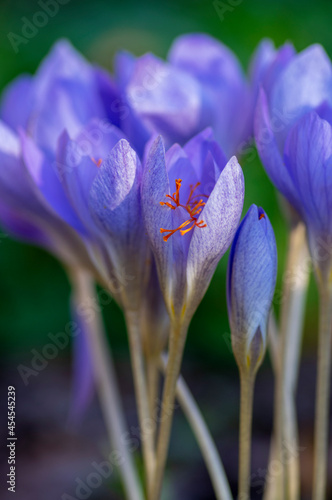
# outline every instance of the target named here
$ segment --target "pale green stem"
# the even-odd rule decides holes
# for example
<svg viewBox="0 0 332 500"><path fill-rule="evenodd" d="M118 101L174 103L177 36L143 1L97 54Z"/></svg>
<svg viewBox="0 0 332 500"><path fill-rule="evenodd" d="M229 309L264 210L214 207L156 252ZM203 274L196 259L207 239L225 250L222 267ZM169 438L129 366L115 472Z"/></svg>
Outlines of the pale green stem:
<svg viewBox="0 0 332 500"><path fill-rule="evenodd" d="M277 359L278 359L279 339L279 334L275 316L272 309L269 316L268 327L268 347L272 365L274 371L276 372L278 364Z"/></svg>
<svg viewBox="0 0 332 500"><path fill-rule="evenodd" d="M251 457L251 445L252 425L253 397L255 377L256 376L251 373L240 370L240 426L239 449L239 483L238 500L250 500L250 479Z"/></svg>
<svg viewBox="0 0 332 500"><path fill-rule="evenodd" d="M232 496L228 481L218 451L200 410L182 376L179 376L176 388L176 396L191 427L201 451L213 485L217 500L232 500ZM165 374L167 367L167 356L160 357L160 365L161 369Z"/></svg>
<svg viewBox="0 0 332 500"><path fill-rule="evenodd" d="M118 469L122 479L127 500L143 500L143 494L140 482L134 466L133 458L125 444L124 436L128 433L126 429L125 419L119 394L113 362L103 326L102 319L100 313L94 309L94 314L90 321L85 321L84 330L87 334L93 365L95 381L107 430L112 447L118 452L122 462ZM98 301L94 284L90 275L80 270L72 269L69 272L73 289L74 300L78 309L89 304L94 304Z"/></svg>
<svg viewBox="0 0 332 500"><path fill-rule="evenodd" d="M297 421L295 402L295 395L297 382L305 306L309 275L308 270L309 256L306 241L305 226L299 222L291 231L290 235L281 311L281 324L276 361L274 365L276 384L274 414L274 426L273 445L271 445L270 462L277 461L280 471L277 476L267 477L267 485L264 497L265 500L300 500L300 470L299 463ZM294 450L291 454L288 450ZM285 457L285 451L289 456Z"/></svg>
<svg viewBox="0 0 332 500"><path fill-rule="evenodd" d="M328 285L322 285L320 292L320 319L318 349L318 373L317 378L316 401L315 435L314 446L314 463L313 500L326 500L327 475L328 449L329 440L328 437L329 405L330 383L331 359L331 337L332 315L332 288Z"/></svg>
<svg viewBox="0 0 332 500"><path fill-rule="evenodd" d="M187 327L172 327L170 334L169 345L169 357L163 391L160 421L160 428L157 443L156 465L152 491L152 496L151 500L159 500L161 492L169 445L173 417L176 387L177 381L180 371L187 331Z"/></svg>
<svg viewBox="0 0 332 500"><path fill-rule="evenodd" d="M128 332L131 360L132 365L135 391L138 410L138 415L141 433L141 438L144 464L146 475L148 497L150 500L151 494L152 482L154 477L155 457L152 428L157 424L151 420L150 416L149 403L142 345L139 313L136 311L125 310L125 314Z"/></svg>
<svg viewBox="0 0 332 500"><path fill-rule="evenodd" d="M148 392L149 405L150 417L155 424L152 429L152 438L154 446L155 446L156 433L157 429L157 417L158 399L159 377L159 367L158 365L159 361L158 356L152 355L146 357L147 384Z"/></svg>

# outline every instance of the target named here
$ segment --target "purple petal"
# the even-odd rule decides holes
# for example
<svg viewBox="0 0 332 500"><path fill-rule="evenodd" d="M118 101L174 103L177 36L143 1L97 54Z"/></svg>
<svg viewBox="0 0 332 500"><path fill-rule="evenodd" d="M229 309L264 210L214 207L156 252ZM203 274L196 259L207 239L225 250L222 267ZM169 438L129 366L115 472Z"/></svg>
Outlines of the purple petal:
<svg viewBox="0 0 332 500"><path fill-rule="evenodd" d="M331 217L332 203L332 132L331 125L327 122L319 117L316 112L311 112L304 116L292 129L287 140L285 148L285 162L291 176L301 204L301 212L309 226L319 233L325 233L330 234L332 227Z"/></svg>
<svg viewBox="0 0 332 500"><path fill-rule="evenodd" d="M104 109L106 114L107 120L113 125L120 128L121 112L121 98L119 89L116 84L108 73L103 69L95 66L94 71L94 75L99 96Z"/></svg>
<svg viewBox="0 0 332 500"><path fill-rule="evenodd" d="M178 37L174 42L170 50L168 57L169 61L175 66L189 72L202 81L206 82L219 84L222 80L226 85L226 82L236 82L239 77L242 78L243 73L238 61L231 50L215 39L205 34L195 33Z"/></svg>
<svg viewBox="0 0 332 500"><path fill-rule="evenodd" d="M247 138L251 131L249 121L250 104L249 91L244 74L238 61L232 52L218 41L204 34L190 34L178 38L174 43L170 52L169 59L173 65L182 70L186 71L198 80L202 86L202 111L200 125L200 130L207 126L212 126L217 139L228 156L235 153L241 141Z"/></svg>
<svg viewBox="0 0 332 500"><path fill-rule="evenodd" d="M160 228L172 228L172 210L160 205L160 201L166 201L165 195L170 193L170 187L166 167L164 146L161 137L158 137L152 146L145 166L143 171L142 186L142 205L144 221L149 240L156 260L159 278L166 302L170 292L170 284L171 278L170 271L172 267L173 245L172 237L165 243L160 232Z"/></svg>
<svg viewBox="0 0 332 500"><path fill-rule="evenodd" d="M199 302L202 298L208 286L217 265L219 261L229 246L233 238L239 222L243 206L244 194L244 180L242 170L234 156L227 164L221 173L217 182L203 210L200 215L199 220L203 220L207 227L203 228L195 227L189 248L187 273L189 302L192 308L196 308Z"/></svg>
<svg viewBox="0 0 332 500"><path fill-rule="evenodd" d="M212 129L208 128L203 131L194 137L184 146L184 150L195 169L198 178L202 185L202 192L209 195L213 188L222 170L227 162L226 157L218 144L213 137Z"/></svg>
<svg viewBox="0 0 332 500"><path fill-rule="evenodd" d="M117 128L110 125L106 127L105 123L98 120L93 120L79 135L75 141L71 140L66 132L63 133L59 140L57 159L56 165L59 179L68 198L77 215L85 226L95 233L96 226L91 216L88 203L90 191L94 180L98 172L103 159L107 157L115 145L124 136Z"/></svg>
<svg viewBox="0 0 332 500"><path fill-rule="evenodd" d="M33 108L32 95L33 78L29 75L24 75L17 78L7 86L2 95L0 113L0 118L10 127L14 130L17 131L19 127L26 128L28 123L28 119Z"/></svg>
<svg viewBox="0 0 332 500"><path fill-rule="evenodd" d="M277 133L278 144L282 144L286 138L291 127L303 114L312 109L319 106L322 102L326 101L332 104L332 70L331 63L324 49L319 45L314 45L309 47L299 54L289 63L276 82L271 93L270 112L271 118L276 120L283 125Z"/></svg>
<svg viewBox="0 0 332 500"><path fill-rule="evenodd" d="M135 69L136 59L133 55L125 51L121 51L116 54L114 63L115 69L115 73L117 82L122 90L128 85Z"/></svg>
<svg viewBox="0 0 332 500"><path fill-rule="evenodd" d="M275 186L288 200L292 204L294 208L299 209L297 196L293 184L292 179L285 165L277 144L274 132L270 120L268 106L265 94L263 90L261 90L257 106L255 121L255 135L256 143L260 158L268 175Z"/></svg>
<svg viewBox="0 0 332 500"><path fill-rule="evenodd" d="M122 253L126 252L131 255L139 254L140 244L144 239L144 232L141 213L140 198L140 188L141 166L137 155L126 140L121 139L114 147L109 155L102 164L91 187L89 204L91 213L99 225L112 240L113 247L117 249L120 257Z"/></svg>
<svg viewBox="0 0 332 500"><path fill-rule="evenodd" d="M88 63L67 41L61 40L55 44L50 53L43 61L36 75L34 85L34 113L30 121L29 130L39 145L50 151L55 151L57 140L65 127L71 136L75 136L88 121L94 117L106 117L98 93L94 70Z"/></svg>
<svg viewBox="0 0 332 500"><path fill-rule="evenodd" d="M17 208L8 206L0 201L0 219L1 227L13 237L24 241L28 243L44 247L50 249L52 246L51 242L47 237L46 233L42 231L39 227L33 224L29 219L25 210L22 211Z"/></svg>
<svg viewBox="0 0 332 500"><path fill-rule="evenodd" d="M26 167L37 189L40 200L46 202L47 205L66 222L75 229L82 234L86 233L84 228L69 202L65 192L56 171L56 165L51 163L43 153L39 150L30 137L29 137L21 130L21 138L22 156Z"/></svg>
<svg viewBox="0 0 332 500"><path fill-rule="evenodd" d="M190 75L167 64L154 56L148 54L138 59L135 66L135 70L127 89L128 100L135 112L140 117L151 132L156 131L162 134L167 143L177 142L183 142L197 131L200 124L201 112L201 90L199 84Z"/></svg>
<svg viewBox="0 0 332 500"><path fill-rule="evenodd" d="M252 205L240 225L233 242L228 263L227 290L228 307L233 338L239 345L243 342L248 349L258 329L260 329L265 345L266 337L267 322L275 287L277 268L277 249L273 229L265 212Z"/></svg>

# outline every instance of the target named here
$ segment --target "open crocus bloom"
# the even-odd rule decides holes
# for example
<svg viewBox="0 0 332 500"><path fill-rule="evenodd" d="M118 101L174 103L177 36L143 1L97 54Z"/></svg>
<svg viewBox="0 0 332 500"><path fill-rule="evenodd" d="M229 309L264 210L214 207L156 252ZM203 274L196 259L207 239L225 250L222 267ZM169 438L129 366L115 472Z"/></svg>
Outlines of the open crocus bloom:
<svg viewBox="0 0 332 500"><path fill-rule="evenodd" d="M306 224L312 256L317 255L318 247L330 247L332 232L330 213L332 202L331 178L332 108L332 67L329 59L320 45L315 45L295 56L281 73L272 88L268 99L263 89L260 93L255 122L255 130L257 146L262 162L271 180L296 210ZM321 259L318 267L330 266L330 259Z"/></svg>
<svg viewBox="0 0 332 500"><path fill-rule="evenodd" d="M276 280L277 268L277 249L273 230L265 211L252 204L237 231L231 249L228 265L227 288L227 299L229 319L232 335L233 352L241 369L248 369L256 371L262 359L266 346L268 318L273 297Z"/></svg>
<svg viewBox="0 0 332 500"><path fill-rule="evenodd" d="M156 139L151 148L143 173L142 192L143 215L151 247L155 257L161 286L172 321L189 320L205 293L218 262L229 246L236 230L242 212L244 193L244 183L242 170L234 156L228 163L218 144L213 140L211 130L206 130L192 139L183 149L178 145L174 145L165 153L163 142L160 137Z"/></svg>

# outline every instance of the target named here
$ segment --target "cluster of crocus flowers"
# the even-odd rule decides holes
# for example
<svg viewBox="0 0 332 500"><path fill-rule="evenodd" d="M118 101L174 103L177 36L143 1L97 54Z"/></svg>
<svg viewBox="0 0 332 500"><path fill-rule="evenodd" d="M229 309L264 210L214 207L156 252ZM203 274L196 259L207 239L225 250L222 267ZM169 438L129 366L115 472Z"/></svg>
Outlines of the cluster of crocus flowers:
<svg viewBox="0 0 332 500"><path fill-rule="evenodd" d="M331 86L332 80L332 65L322 46L314 45L295 56L288 58L284 63L271 87L267 89L262 85L258 102L255 123L256 143L263 164L271 180L306 226L309 248L320 292L321 304L316 407L314 493L315 500L323 500L325 496L327 473L328 418L330 367L332 304L331 281L331 204L332 200L331 187L331 170L332 136L331 120L332 98Z"/></svg>
<svg viewBox="0 0 332 500"><path fill-rule="evenodd" d="M273 230L265 211L253 204L239 226L244 202L244 176L237 155L251 145L254 126L259 154L271 179L307 226L308 238L322 294L322 320L316 438L315 500L324 499L327 409L325 399L328 388L332 290L330 253L323 258L316 245L331 248L329 173L332 148L332 66L321 47L314 46L297 55L290 43L276 50L270 40L263 40L252 57L248 79L234 54L218 41L204 34L188 34L175 39L165 62L151 53L137 58L123 51L116 56L114 75L92 66L65 41L58 42L33 76L21 76L6 89L0 107L0 219L3 227L15 236L48 249L62 261L73 278L75 318L81 307L80 300L93 291L92 278L105 286L123 309L127 325L141 433L147 500L160 500L176 393L184 386L177 384L189 324L207 289L218 263L231 245L227 281L227 302L234 354L241 374L240 473L239 489L241 498L249 498L251 408L254 379L267 347L269 317L276 279L277 255ZM143 494L121 439L122 419L115 411L119 403L103 338L99 317L92 325L85 325L90 341L76 349L78 373L92 360L102 404L113 441L124 452L126 465L121 468L129 500L142 500ZM203 422L186 390L179 392L208 463L218 499L231 500L230 490ZM156 408L162 352L169 342L160 416ZM283 390L282 349L276 361L276 375ZM147 422L154 428L143 436ZM285 500L278 488L278 500Z"/></svg>

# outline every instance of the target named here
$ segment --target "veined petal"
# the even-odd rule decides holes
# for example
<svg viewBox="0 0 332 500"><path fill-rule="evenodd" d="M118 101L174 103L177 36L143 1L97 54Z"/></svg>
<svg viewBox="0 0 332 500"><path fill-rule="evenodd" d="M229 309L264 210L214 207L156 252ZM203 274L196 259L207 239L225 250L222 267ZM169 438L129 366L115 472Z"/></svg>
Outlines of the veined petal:
<svg viewBox="0 0 332 500"><path fill-rule="evenodd" d="M66 131L62 134L59 140L56 166L59 179L68 198L77 215L85 226L89 228L91 232L95 232L96 225L91 216L88 202L89 198L90 190L104 158L107 158L113 148L124 135L115 127L109 125L107 126L102 122L98 120L93 120L79 135L75 140L71 140Z"/></svg>
<svg viewBox="0 0 332 500"><path fill-rule="evenodd" d="M232 333L232 342L234 353L240 365L246 365L250 347L258 331L260 332L264 350L266 345L267 323L275 286L277 267L277 256L276 245L273 230L265 212L253 204L240 224L233 242L228 263L227 288L227 296L229 316Z"/></svg>
<svg viewBox="0 0 332 500"><path fill-rule="evenodd" d="M94 218L101 228L103 228L108 236L112 237L112 246L118 247L119 257L123 251L133 255L138 252L141 240L144 240L144 232L141 219L140 194L140 188L141 168L139 158L126 140L122 138L114 147L109 155L102 164L95 178L90 191L90 210Z"/></svg>
<svg viewBox="0 0 332 500"><path fill-rule="evenodd" d="M156 261L161 288L164 294L166 302L170 294L170 282L172 274L172 267L173 243L171 238L165 243L160 232L160 228L172 228L172 210L160 205L160 202L165 200L165 195L170 193L170 189L165 160L165 151L162 139L159 136L152 145L148 158L143 171L142 186L142 204L144 223Z"/></svg>
<svg viewBox="0 0 332 500"><path fill-rule="evenodd" d="M202 298L208 286L217 265L219 261L229 246L235 234L242 212L244 196L244 180L242 170L235 157L232 157L221 173L217 182L203 210L200 215L199 220L204 220L206 227L202 229L195 227L193 235L190 244L188 256L187 278L188 284L188 307L195 309Z"/></svg>
<svg viewBox="0 0 332 500"><path fill-rule="evenodd" d="M141 166L138 156L125 139L121 139L114 147L109 155L102 164L91 187L89 203L91 213L94 219L104 233L102 242L105 247L112 265L112 273L118 281L126 272L130 277L131 281L130 286L125 287L121 281L121 298L127 306L135 308L140 307L145 280L148 254L148 246L143 223L140 188L141 180Z"/></svg>

